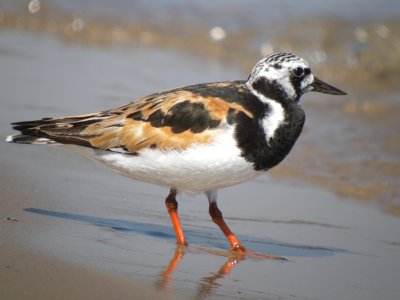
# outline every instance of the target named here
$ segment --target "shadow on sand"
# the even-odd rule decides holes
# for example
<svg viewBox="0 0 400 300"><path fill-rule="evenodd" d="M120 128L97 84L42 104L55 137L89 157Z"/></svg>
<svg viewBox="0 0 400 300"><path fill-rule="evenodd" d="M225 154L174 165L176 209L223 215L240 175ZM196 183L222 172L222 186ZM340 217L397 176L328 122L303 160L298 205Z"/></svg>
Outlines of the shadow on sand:
<svg viewBox="0 0 400 300"><path fill-rule="evenodd" d="M28 208L24 211L37 214L86 223L105 228L110 228L120 232L141 234L156 238L174 241L175 235L172 226L154 224L132 221L105 218L55 211L33 208ZM332 256L341 253L350 253L346 250L335 248L301 245L286 243L266 238L261 238L245 235L237 235L239 239L243 241L249 249L256 252L267 253L274 255L296 257L321 257ZM194 245L208 245L216 248L226 250L228 245L223 235L219 231L196 229L192 229L186 230L189 244Z"/></svg>
<svg viewBox="0 0 400 300"><path fill-rule="evenodd" d="M215 255L226 257L225 262L215 271L200 279L197 284L197 292L194 299L203 299L219 289L220 285L218 281L230 274L233 270L242 261L249 259L255 260L260 259L256 254L254 257L242 256L225 250L227 245L224 235L216 231L197 229L186 230L190 247L181 246L177 246L167 267L162 267L155 284L157 288L164 289L170 289L171 285L174 281L174 275L185 254L189 252L205 252ZM105 218L34 208L27 208L25 211L36 214L92 224L99 227L108 228L121 232L141 234L160 239L175 241L175 235L172 227L148 223ZM265 253L282 256L299 257L324 257L331 256L341 253L350 253L349 251L341 249L290 244L276 241L267 238L263 239L246 235L239 235L238 237L243 240L248 248L259 253Z"/></svg>

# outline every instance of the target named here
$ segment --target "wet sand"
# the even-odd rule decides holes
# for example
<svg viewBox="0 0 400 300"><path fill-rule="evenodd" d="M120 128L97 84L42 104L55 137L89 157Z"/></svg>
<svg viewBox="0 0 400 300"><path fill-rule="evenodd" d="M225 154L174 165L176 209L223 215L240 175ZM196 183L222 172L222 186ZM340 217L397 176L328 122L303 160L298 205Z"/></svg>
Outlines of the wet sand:
<svg viewBox="0 0 400 300"><path fill-rule="evenodd" d="M1 249L0 290L11 299L18 299L26 291L34 298L53 299L62 291L65 298L133 298L139 292L144 299L166 297L164 291L188 298L213 299L396 299L400 291L398 280L400 273L400 223L398 218L383 212L374 204L365 205L316 186L305 185L285 178L263 176L250 182L220 191L220 206L228 223L250 250L286 257L289 261L281 262L230 257L226 240L211 221L207 211L207 200L202 196L180 195L180 208L183 226L190 245L187 249L176 248L174 233L163 203L168 190L120 176L64 147L56 146L30 146L7 144L3 139L11 132L9 123L13 121L97 111L114 107L155 91L197 82L237 79L245 77L241 70L178 52L136 46L106 49L69 46L52 37L4 30L0 35L1 90L0 101L0 162L1 196L0 217ZM322 118L311 109L308 128L291 155L294 159L306 151L303 147L316 136L316 131L332 128L318 125L317 120ZM304 100L307 109L314 100Z"/></svg>
<svg viewBox="0 0 400 300"><path fill-rule="evenodd" d="M25 293L33 299L73 298L158 299L160 290L177 294L181 297L201 299L396 299L400 291L397 282L400 269L399 233L400 227L398 219L373 208L350 201L344 201L323 190L274 182L263 178L222 191L220 204L228 222L244 243L250 250L286 257L287 262L246 259L242 260L229 257L227 241L210 220L207 211L207 203L204 197L180 196L180 208L183 224L190 246L183 250L175 247L175 237L163 204L166 190L130 180L108 171L103 167L60 147L21 147L0 142L2 176L1 231L2 236L0 277L2 294L11 296L7 299L18 299Z"/></svg>
<svg viewBox="0 0 400 300"><path fill-rule="evenodd" d="M64 262L40 251L36 251L19 242L14 241L22 231L26 231L27 227L34 226L35 221L29 220L29 216L25 216L20 220L14 219L10 221L1 220L1 228L0 263L0 295L4 299L75 299L181 299L178 296L155 289L119 276L115 276L78 265ZM19 197L15 194L10 196L10 201L15 201ZM2 205L2 217L5 210Z"/></svg>

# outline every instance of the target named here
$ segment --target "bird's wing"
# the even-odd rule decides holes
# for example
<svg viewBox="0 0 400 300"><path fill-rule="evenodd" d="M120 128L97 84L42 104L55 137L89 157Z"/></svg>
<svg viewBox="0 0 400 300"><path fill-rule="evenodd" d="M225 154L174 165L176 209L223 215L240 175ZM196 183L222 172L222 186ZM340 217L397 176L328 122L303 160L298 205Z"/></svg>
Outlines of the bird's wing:
<svg viewBox="0 0 400 300"><path fill-rule="evenodd" d="M90 147L97 149L108 150L126 153L136 153L145 148L170 149L185 149L195 143L207 143L212 141L216 134L234 122L236 114L243 113L250 117L253 115L234 99L224 99L220 90L230 83L201 84L201 91L217 89L215 93L206 94L197 92L196 86L186 89L177 89L151 95L112 110L92 114L19 122L13 123L15 129L21 131L21 136L31 136L48 139L59 143L74 144Z"/></svg>

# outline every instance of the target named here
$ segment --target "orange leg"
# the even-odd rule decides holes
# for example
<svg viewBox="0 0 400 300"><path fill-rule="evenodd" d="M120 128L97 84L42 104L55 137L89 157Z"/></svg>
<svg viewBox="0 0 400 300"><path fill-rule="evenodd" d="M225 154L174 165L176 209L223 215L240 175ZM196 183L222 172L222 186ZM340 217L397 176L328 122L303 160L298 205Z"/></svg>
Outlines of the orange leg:
<svg viewBox="0 0 400 300"><path fill-rule="evenodd" d="M284 258L275 256L267 254L257 253L246 249L235 236L224 221L222 214L217 205L216 198L216 192L210 192L206 194L209 198L209 212L213 222L217 224L224 234L231 245L230 251L233 251L241 257L239 258L249 257L257 259L280 260L287 260ZM225 267L226 274L230 272L234 265L228 263Z"/></svg>
<svg viewBox="0 0 400 300"><path fill-rule="evenodd" d="M245 248L235 236L228 226L227 225L224 220L221 212L218 207L216 202L214 201L210 201L209 208L209 212L212 219L214 223L216 223L222 231L231 245L231 251L237 251L241 253L243 253L247 250Z"/></svg>
<svg viewBox="0 0 400 300"><path fill-rule="evenodd" d="M164 288L169 288L170 282L174 280L172 276L175 272L185 253L184 252L184 246L182 245L178 245L175 250L175 251L174 255L165 271L161 273L160 280L158 284L159 287Z"/></svg>
<svg viewBox="0 0 400 300"><path fill-rule="evenodd" d="M176 196L177 192L175 189L171 189L169 194L165 201L166 206L169 214L176 234L177 240L177 244L182 245L187 245L187 243L183 233L179 218L177 211L178 207L178 204L176 200Z"/></svg>

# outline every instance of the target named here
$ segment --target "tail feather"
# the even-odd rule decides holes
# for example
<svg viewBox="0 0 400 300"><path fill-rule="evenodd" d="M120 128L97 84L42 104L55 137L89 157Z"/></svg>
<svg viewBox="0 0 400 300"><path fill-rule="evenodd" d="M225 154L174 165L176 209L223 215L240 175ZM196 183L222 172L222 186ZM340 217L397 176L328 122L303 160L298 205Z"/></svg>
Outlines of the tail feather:
<svg viewBox="0 0 400 300"><path fill-rule="evenodd" d="M11 123L13 129L21 132L15 135L11 135L7 137L6 141L11 143L32 144L47 144L58 143L75 144L85 146L90 146L89 139L94 136L82 135L81 133L86 127L104 118L98 114L89 114L87 115L83 115L59 118L44 118L39 120L25 121Z"/></svg>
<svg viewBox="0 0 400 300"><path fill-rule="evenodd" d="M32 128L41 126L46 124L50 124L54 122L53 121L51 121L55 119L48 118L44 118L39 120L25 121L15 122L11 123L13 129L16 130L21 131L21 132L27 129L32 129Z"/></svg>
<svg viewBox="0 0 400 300"><path fill-rule="evenodd" d="M6 138L6 142L10 143L29 144L51 144L56 143L56 142L47 138L32 136L33 135L17 134L15 135L11 135Z"/></svg>

